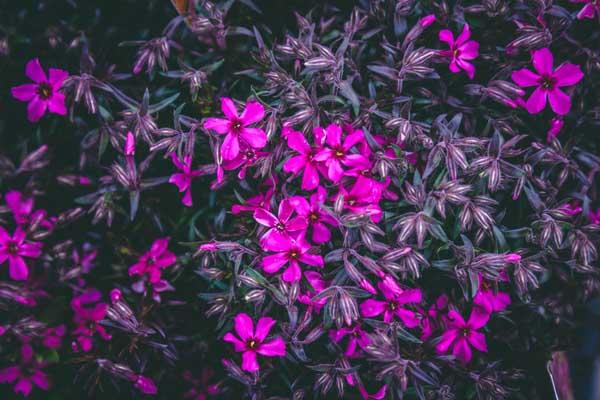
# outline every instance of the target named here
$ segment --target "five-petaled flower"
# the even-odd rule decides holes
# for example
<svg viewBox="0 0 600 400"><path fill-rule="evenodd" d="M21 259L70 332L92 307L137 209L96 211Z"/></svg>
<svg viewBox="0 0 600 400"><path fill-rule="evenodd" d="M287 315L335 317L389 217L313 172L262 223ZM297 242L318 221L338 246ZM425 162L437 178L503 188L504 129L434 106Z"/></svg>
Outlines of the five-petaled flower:
<svg viewBox="0 0 600 400"><path fill-rule="evenodd" d="M191 189L192 180L202 174L202 170L192 170L192 155L186 155L182 161L176 153L172 153L171 156L172 161L175 166L180 172L172 174L169 179L169 182L177 186L180 192L185 192L185 193L181 203L190 208L193 204Z"/></svg>
<svg viewBox="0 0 600 400"><path fill-rule="evenodd" d="M37 122L44 115L46 111L60 115L66 115L67 111L65 104L65 95L59 91L69 75L66 71L54 68L50 68L47 76L37 58L28 62L26 66L25 73L34 83L25 84L13 87L11 91L14 98L21 101L29 102L28 107L28 119L32 122Z"/></svg>
<svg viewBox="0 0 600 400"><path fill-rule="evenodd" d="M470 29L468 24L465 24L461 33L455 40L453 33L449 30L445 29L439 32L439 40L447 43L450 49L441 52L442 55L450 58L449 68L452 73L459 73L461 69L466 72L469 78L473 80L475 73L475 66L468 61L478 58L479 52L479 43L473 40L469 40L471 35Z"/></svg>
<svg viewBox="0 0 600 400"><path fill-rule="evenodd" d="M21 227L17 227L12 237L7 231L0 227L0 265L8 259L9 267L9 274L12 280L26 280L29 275L28 267L23 257L32 258L38 258L41 254L42 243L36 242L32 242L26 241L26 236L25 232Z"/></svg>
<svg viewBox="0 0 600 400"><path fill-rule="evenodd" d="M50 386L50 382L47 375L41 369L45 364L36 360L32 347L28 344L23 344L21 348L21 360L19 365L14 365L0 370L0 383L11 383L17 381L13 389L16 394L21 394L27 397L31 392L34 385L46 392Z"/></svg>
<svg viewBox="0 0 600 400"><path fill-rule="evenodd" d="M362 316L369 318L383 314L384 323L391 323L396 315L407 327L413 328L419 326L419 318L417 313L405 307L408 304L419 304L422 300L422 293L420 289L409 289L403 290L392 277L388 276L378 283L379 289L384 296L385 300L368 299L361 304L360 308Z"/></svg>
<svg viewBox="0 0 600 400"><path fill-rule="evenodd" d="M322 268L324 264L323 258L319 255L309 253L311 247L304 237L304 232L301 232L295 236L287 238L281 238L276 241L272 241L269 246L270 251L277 252L275 254L264 256L262 260L262 265L265 272L270 273L275 273L280 270L284 265L290 264L281 276L285 282L296 282L300 280L302 275L302 271L299 264L301 262L308 265Z"/></svg>
<svg viewBox="0 0 600 400"><path fill-rule="evenodd" d="M571 101L568 95L559 89L562 87L572 86L578 83L582 79L584 75L579 66L566 62L562 64L555 70L553 70L554 61L553 56L548 48L543 48L533 52L532 59L535 72L525 68L512 72L512 80L522 87L537 87L526 102L525 107L529 113L534 114L541 112L545 107L548 100L552 109L556 114L563 115L567 114L570 110L571 106Z"/></svg>
<svg viewBox="0 0 600 400"><path fill-rule="evenodd" d="M233 100L224 96L221 100L221 108L227 119L213 118L207 118L204 123L204 129L213 130L220 134L227 134L221 148L221 154L224 160L232 160L237 157L240 151L240 139L254 149L261 149L266 145L267 141L266 133L262 129L249 127L249 126L262 120L264 116L264 108L260 103L253 101L247 103L241 115L239 115Z"/></svg>
<svg viewBox="0 0 600 400"><path fill-rule="evenodd" d="M436 350L440 353L445 353L451 349L454 356L464 363L470 362L472 358L472 353L471 346L482 352L487 352L487 345L485 335L477 330L485 326L489 319L489 314L478 308L474 308L467 323L457 311L452 310L448 313L447 322L448 325L446 330L442 335L440 340L436 346Z"/></svg>
<svg viewBox="0 0 600 400"><path fill-rule="evenodd" d="M236 352L242 352L242 369L249 372L256 372L260 369L257 359L257 354L267 357L282 357L286 355L285 342L281 337L276 337L271 340L266 340L270 332L276 321L269 317L263 317L259 319L255 329L252 318L244 313L240 313L234 319L234 329L237 334L237 336L230 332L226 333L223 340L233 344Z"/></svg>

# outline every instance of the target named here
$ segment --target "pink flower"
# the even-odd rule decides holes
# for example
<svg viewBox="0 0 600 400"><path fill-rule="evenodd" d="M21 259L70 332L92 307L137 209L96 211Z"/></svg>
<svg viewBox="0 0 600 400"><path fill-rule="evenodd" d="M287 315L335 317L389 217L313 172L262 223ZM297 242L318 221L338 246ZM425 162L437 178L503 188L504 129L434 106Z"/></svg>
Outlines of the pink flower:
<svg viewBox="0 0 600 400"><path fill-rule="evenodd" d="M317 152L313 159L326 164L328 178L333 182L337 182L344 176L344 170L341 166L350 166L363 165L369 161L365 156L357 153L351 153L351 149L357 144L364 140L364 134L362 130L354 130L350 129L344 140L342 142L342 127L331 123L326 129L326 142L329 147L325 147Z"/></svg>
<svg viewBox="0 0 600 400"><path fill-rule="evenodd" d="M485 313L490 314L494 312L500 312L506 309L511 303L510 294L496 290L480 275L479 278L479 288L472 302L483 309ZM518 255L520 261L520 255L514 253L510 255ZM507 261L509 255L507 255Z"/></svg>
<svg viewBox="0 0 600 400"><path fill-rule="evenodd" d="M450 50L442 51L441 54L450 58L449 68L452 73L459 73L461 69L465 71L470 79L473 79L475 74L475 67L469 61L478 57L479 53L479 43L473 40L469 40L471 34L470 29L468 24L465 24L461 33L455 40L453 33L449 30L445 29L439 32L439 40L449 44Z"/></svg>
<svg viewBox="0 0 600 400"><path fill-rule="evenodd" d="M92 348L92 339L94 334L98 333L102 339L109 340L113 337L106 332L105 328L100 323L105 317L108 310L108 304L101 302L101 293L96 289L88 289L79 296L74 297L70 304L74 312L74 322L77 326L72 333L77 339L71 344L74 351L81 350L88 353Z"/></svg>
<svg viewBox="0 0 600 400"><path fill-rule="evenodd" d="M328 287L328 283L324 280L321 274L315 271L305 271L304 275L311 287L308 291L302 292L298 295L298 301L303 304L307 305L314 308L318 313L322 307L324 307L327 303L328 299L326 297L314 300L313 298Z"/></svg>
<svg viewBox="0 0 600 400"><path fill-rule="evenodd" d="M340 329L331 330L329 336L334 343L339 343L346 337L348 337L348 341L344 355L348 357L355 356L359 352L359 348L364 350L370 343L370 336L364 331L360 325L355 325L352 327L343 327Z"/></svg>
<svg viewBox="0 0 600 400"><path fill-rule="evenodd" d="M339 192L335 197L344 196L344 208L355 214L362 214L369 215L374 223L378 223L381 219L382 215L382 211L378 203L382 198L386 185L364 176L360 175L355 182L351 190L347 191L344 187L340 186Z"/></svg>
<svg viewBox="0 0 600 400"><path fill-rule="evenodd" d="M303 197L295 196L290 200L294 205L299 215L304 218L312 229L312 240L319 245L327 242L331 239L331 233L327 225L335 227L338 225L336 220L329 214L322 210L322 206L327 197L327 193L323 187L319 186L316 193L312 194L310 197L310 202Z"/></svg>
<svg viewBox="0 0 600 400"><path fill-rule="evenodd" d="M289 130L286 133L288 147L296 151L299 155L294 156L287 160L282 169L287 173L298 174L301 170L303 174L302 179L301 188L308 191L313 190L319 185L320 181L318 170L319 166L317 161L315 160L315 156L318 150L317 148L311 148L303 134L300 132Z"/></svg>
<svg viewBox="0 0 600 400"><path fill-rule="evenodd" d="M232 206L231 210L232 214L236 215L242 212L250 212L254 213L258 209L266 209L270 208L270 203L274 192L273 188L269 188L266 192L253 197L246 200L244 204L237 204Z"/></svg>
<svg viewBox="0 0 600 400"><path fill-rule="evenodd" d="M464 363L468 363L472 358L472 353L471 346L482 352L487 352L487 347L485 335L477 330L484 326L489 321L489 314L481 312L476 307L472 312L467 323L460 314L455 310L451 310L448 314L448 326L445 332L442 334L441 339L436 346L436 350L440 353L445 353L452 349L453 355Z"/></svg>
<svg viewBox="0 0 600 400"><path fill-rule="evenodd" d="M168 250L168 246L170 238L162 238L154 241L149 251L140 257L137 263L136 263L129 268L129 275L147 275L150 283L158 283L161 279L161 270L173 265L176 261L176 256Z"/></svg>
<svg viewBox="0 0 600 400"><path fill-rule="evenodd" d="M554 61L552 54L548 48L544 48L539 50L534 51L532 55L533 65L537 73L535 73L526 68L512 72L512 80L522 87L529 87L536 86L536 88L525 104L525 107L529 113L534 114L541 112L545 107L548 98L551 107L554 112L560 115L564 115L568 113L571 107L571 101L568 95L561 91L559 87L571 86L576 84L582 79L584 75L579 66L567 62L562 64L555 70L553 70Z"/></svg>
<svg viewBox="0 0 600 400"><path fill-rule="evenodd" d="M278 216L274 215L266 209L260 208L255 210L253 216L258 223L269 228L265 234L260 239L261 246L265 249L270 250L274 247L278 247L277 242L289 240L289 235L304 231L307 227L307 222L304 217L298 215L294 217L295 209L289 197L281 201L278 208Z"/></svg>
<svg viewBox="0 0 600 400"><path fill-rule="evenodd" d="M20 85L12 88L11 93L15 99L28 102L28 118L30 122L37 122L44 115L46 111L60 115L66 115L65 95L59 92L65 80L69 75L68 72L59 69L49 68L49 77L47 77L38 59L36 58L28 62L26 66L25 73L34 83Z"/></svg>
<svg viewBox="0 0 600 400"><path fill-rule="evenodd" d="M45 218L47 214L45 210L34 210L34 201L33 197L25 197L21 192L12 190L8 192L5 197L6 206L10 209L17 224L22 225L34 222L40 222L40 225L46 229L51 230L54 226L54 222L50 219Z"/></svg>
<svg viewBox="0 0 600 400"><path fill-rule="evenodd" d="M0 226L0 264L3 264L7 259L9 263L9 274L12 280L27 280L29 273L28 267L23 257L32 258L36 258L40 257L41 253L42 244L37 242L32 242L26 241L25 231L21 227L17 227L12 237Z"/></svg>
<svg viewBox="0 0 600 400"><path fill-rule="evenodd" d="M181 203L190 208L193 204L191 189L191 184L193 179L203 174L201 170L192 170L192 155L186 155L183 160L180 160L176 153L171 153L171 158L173 163L180 172L171 175L169 182L177 186L180 193L185 192L185 194Z"/></svg>
<svg viewBox="0 0 600 400"><path fill-rule="evenodd" d="M42 344L46 347L52 349L57 349L61 347L62 338L66 335L66 330L65 325L61 325L54 327L50 327L45 329L42 334L43 338Z"/></svg>
<svg viewBox="0 0 600 400"><path fill-rule="evenodd" d="M224 160L232 160L236 158L240 151L240 139L249 146L255 149L261 149L266 145L267 139L266 133L262 129L247 127L258 122L264 118L264 108L260 103L252 101L247 103L244 110L239 116L234 103L230 98L224 97L221 100L221 108L227 119L209 118L204 122L204 128L212 130L220 134L227 134L221 148L221 153Z"/></svg>
<svg viewBox="0 0 600 400"><path fill-rule="evenodd" d="M569 0L573 3L581 3L585 4L582 9L578 12L577 17L580 21L585 18L592 19L596 14L600 21L600 3L596 0Z"/></svg>
<svg viewBox="0 0 600 400"><path fill-rule="evenodd" d="M223 339L227 342L232 343L236 352L242 352L242 369L249 372L256 372L260 369L257 360L257 354L267 357L282 357L286 355L285 343L282 338L276 337L269 341L265 341L276 321L268 317L263 317L259 319L255 329L252 319L246 313L240 313L234 319L234 329L237 334L237 337L231 332L226 333Z"/></svg>
<svg viewBox="0 0 600 400"><path fill-rule="evenodd" d="M237 169L241 167L241 168L237 175L239 179L245 179L246 174L248 168L256 163L259 159L264 158L271 153L257 151L251 147L242 145L238 156L231 160L227 160L223 162L223 169L228 171Z"/></svg>
<svg viewBox="0 0 600 400"><path fill-rule="evenodd" d="M41 371L43 364L37 361L33 356L34 355L32 347L28 343L21 346L21 364L8 367L0 370L0 383L11 383L17 381L13 389L16 394L21 394L27 397L31 392L34 385L45 391L49 390L50 383L47 375Z"/></svg>
<svg viewBox="0 0 600 400"><path fill-rule="evenodd" d="M322 257L319 255L308 253L311 247L309 243L305 240L303 231L295 237L285 239L281 236L279 240L271 242L269 250L276 252L276 254L264 256L262 260L262 265L265 272L270 273L276 273L283 267L289 264L282 276L284 282L296 282L300 280L302 273L299 263L301 262L310 266L323 267L324 263Z"/></svg>
<svg viewBox="0 0 600 400"><path fill-rule="evenodd" d="M384 301L372 299L365 300L360 306L361 313L363 317L371 318L383 314L384 316L384 322L388 323L392 322L395 316L401 319L404 324L408 327L413 328L419 325L419 320L415 312L403 307L405 304L419 304L422 300L422 294L420 289L412 289L404 290L396 283L394 279L388 276L378 283L379 290L381 291L385 299Z"/></svg>

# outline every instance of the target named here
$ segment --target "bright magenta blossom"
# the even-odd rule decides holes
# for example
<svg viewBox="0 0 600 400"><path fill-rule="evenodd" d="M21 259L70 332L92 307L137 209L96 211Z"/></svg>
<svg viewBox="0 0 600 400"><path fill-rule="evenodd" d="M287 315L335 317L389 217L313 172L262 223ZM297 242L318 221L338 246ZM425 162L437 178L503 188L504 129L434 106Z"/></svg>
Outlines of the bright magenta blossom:
<svg viewBox="0 0 600 400"><path fill-rule="evenodd" d="M8 260L9 266L9 274L12 280L26 280L29 275L28 267L23 257L30 258L38 258L41 254L42 243L26 241L26 236L25 232L21 227L17 227L12 236L0 226L0 265Z"/></svg>
<svg viewBox="0 0 600 400"><path fill-rule="evenodd" d="M0 383L9 383L16 382L13 389L16 394L21 394L27 397L31 392L34 385L46 392L50 387L50 383L47 375L40 369L45 365L35 358L31 345L27 344L23 344L21 348L21 360L19 365L14 365L0 370Z"/></svg>
<svg viewBox="0 0 600 400"><path fill-rule="evenodd" d="M393 278L388 276L383 280L377 284L385 300L381 300L369 299L363 302L360 306L361 313L363 317L371 318L383 314L384 323L391 323L396 315L407 327L413 328L419 325L419 320L417 313L403 306L410 304L419 304L422 300L422 293L420 289L411 289L403 290L396 282Z"/></svg>
<svg viewBox="0 0 600 400"><path fill-rule="evenodd" d="M20 85L12 88L11 93L15 99L28 102L28 118L30 122L37 122L47 111L60 115L66 115L67 111L65 104L65 95L59 91L61 88L65 79L69 76L68 72L58 69L50 68L48 78L38 59L33 59L28 62L26 66L25 73L34 83Z"/></svg>
<svg viewBox="0 0 600 400"><path fill-rule="evenodd" d="M265 234L261 237L260 242L262 247L269 250L279 247L278 243L284 241L289 240L290 234L296 234L307 229L307 220L302 216L298 215L294 216L295 212L295 208L290 199L286 198L281 201L278 208L278 215L276 216L266 209L260 208L255 210L253 216L258 223L269 228Z"/></svg>
<svg viewBox="0 0 600 400"><path fill-rule="evenodd" d="M590 19L597 15L599 22L600 20L600 3L596 0L569 0L573 3L585 4L582 9L578 12L577 17L580 21L585 18Z"/></svg>
<svg viewBox="0 0 600 400"><path fill-rule="evenodd" d="M234 329L237 334L237 336L230 332L226 333L223 339L227 342L232 343L236 352L242 352L242 369L249 372L255 372L259 370L259 365L257 359L257 354L268 357L282 357L286 355L285 343L282 338L278 337L268 341L266 339L276 322L274 319L267 317L260 318L255 328L251 317L244 313L240 313L234 319Z"/></svg>
<svg viewBox="0 0 600 400"><path fill-rule="evenodd" d="M471 35L470 29L468 24L465 24L461 33L455 40L453 33L449 30L445 29L439 32L439 40L447 43L450 49L441 52L442 55L447 57L450 59L449 68L452 73L459 73L461 69L466 72L469 78L473 80L475 73L475 66L468 61L478 58L479 52L479 43L473 40L469 40Z"/></svg>
<svg viewBox="0 0 600 400"><path fill-rule="evenodd" d="M479 308L475 308L472 312L467 323L460 314L455 310L451 310L448 314L447 320L448 324L446 331L442 334L441 339L435 349L440 353L445 353L452 349L453 356L465 363L469 363L472 358L471 346L482 352L487 352L487 345L485 335L477 330L486 325L489 319L489 313L481 312Z"/></svg>
<svg viewBox="0 0 600 400"><path fill-rule="evenodd" d="M321 256L308 252L311 248L310 244L305 240L303 231L295 237L285 238L281 235L278 240L274 240L269 245L269 250L277 253L263 257L262 264L264 271L268 273L276 273L283 267L288 265L283 274L282 277L285 282L296 282L301 279L302 273L299 263L317 267L324 267L324 262Z"/></svg>
<svg viewBox="0 0 600 400"><path fill-rule="evenodd" d="M227 134L221 148L221 154L224 160L232 160L236 158L240 152L240 140L249 146L255 149L261 149L266 145L267 139L266 133L262 129L249 127L249 126L262 120L264 116L264 107L259 103L254 101L248 102L241 115L238 115L236 107L232 99L225 97L221 99L221 108L227 119L213 118L209 118L205 120L203 128L213 130L220 134Z"/></svg>
<svg viewBox="0 0 600 400"><path fill-rule="evenodd" d="M320 184L319 171L319 162L314 158L320 148L311 147L302 133L288 129L282 134L287 138L288 147L296 151L299 155L294 156L287 160L282 169L287 173L297 174L302 172L301 188L304 190L314 190Z"/></svg>
<svg viewBox="0 0 600 400"><path fill-rule="evenodd" d="M177 186L180 192L185 192L185 193L181 203L190 208L193 204L191 189L191 184L193 179L203 174L201 170L192 170L192 156L190 155L185 156L183 160L180 160L176 153L172 153L171 158L173 163L180 172L171 175L169 182Z"/></svg>
<svg viewBox="0 0 600 400"><path fill-rule="evenodd" d="M350 128L345 138L342 141L342 135L343 131L341 127L332 123L326 129L325 143L329 146L320 149L314 157L314 160L324 163L327 168L327 177L333 182L338 182L344 175L344 171L343 166L350 167L369 163L367 158L360 154L352 152L353 147L364 140L364 134L362 130L354 130Z"/></svg>
<svg viewBox="0 0 600 400"><path fill-rule="evenodd" d="M169 237L155 240L148 252L141 256L137 262L129 268L129 276L139 275L144 278L133 284L132 289L139 293L143 293L146 287L145 283L148 283L152 291L152 295L155 301L160 301L160 293L165 291L174 290L167 280L162 279L162 270L176 263L176 255L168 250Z"/></svg>
<svg viewBox="0 0 600 400"><path fill-rule="evenodd" d="M310 201L308 201L304 198L299 196L294 196L291 200L295 207L299 215L303 217L307 222L308 226L312 228L312 239L315 243L320 244L328 242L331 238L331 233L327 225L335 227L338 225L336 220L321 208L327 198L327 194L324 188L319 186L316 192L310 196Z"/></svg>
<svg viewBox="0 0 600 400"><path fill-rule="evenodd" d="M93 343L92 338L96 332L105 340L110 340L112 337L100 323L105 317L109 307L108 304L101 302L101 293L96 289L91 288L80 295L73 298L71 302L71 307L74 312L74 322L76 326L72 334L77 339L72 344L72 349L75 351L81 350L88 353L92 348Z"/></svg>
<svg viewBox="0 0 600 400"><path fill-rule="evenodd" d="M554 61L553 56L548 48L544 48L539 50L534 51L532 55L533 66L537 73L531 71L526 68L512 72L512 80L522 87L531 87L535 86L536 88L525 104L525 107L529 113L534 114L541 112L545 107L548 100L552 109L556 114L565 115L570 111L571 103L570 97L558 88L562 87L575 85L582 79L584 75L579 66L567 62L562 64L555 70L553 70Z"/></svg>
<svg viewBox="0 0 600 400"><path fill-rule="evenodd" d="M364 214L370 216L373 222L378 223L382 217L382 212L379 203L389 182L385 183L381 183L370 178L360 175L355 182L353 186L349 191L341 186L338 193L335 197L343 196L344 202L344 207L355 214Z"/></svg>
<svg viewBox="0 0 600 400"><path fill-rule="evenodd" d="M332 329L329 334L331 340L335 343L339 343L346 337L348 337L348 341L344 355L350 357L357 355L361 349L365 349L371 342L369 335L362 329L361 325L355 325L351 327L343 327L339 329Z"/></svg>

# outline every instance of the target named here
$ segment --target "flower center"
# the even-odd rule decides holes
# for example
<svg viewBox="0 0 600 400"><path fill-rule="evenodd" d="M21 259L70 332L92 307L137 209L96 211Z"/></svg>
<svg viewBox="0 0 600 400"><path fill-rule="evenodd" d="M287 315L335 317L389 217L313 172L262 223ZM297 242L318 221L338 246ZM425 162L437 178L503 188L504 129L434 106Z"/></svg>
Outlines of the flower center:
<svg viewBox="0 0 600 400"><path fill-rule="evenodd" d="M289 253L289 257L292 259L297 259L299 256L299 252L296 250L291 250Z"/></svg>
<svg viewBox="0 0 600 400"><path fill-rule="evenodd" d="M553 89L556 84L556 80L553 77L549 76L543 76L540 80L539 84L540 82L541 87L547 90L549 90Z"/></svg>
<svg viewBox="0 0 600 400"><path fill-rule="evenodd" d="M396 311L398 307L398 305L395 301L391 301L388 303L388 307L390 311Z"/></svg>
<svg viewBox="0 0 600 400"><path fill-rule="evenodd" d="M460 54L460 50L457 48L453 50L452 55L453 53L453 58L458 58Z"/></svg>
<svg viewBox="0 0 600 400"><path fill-rule="evenodd" d="M275 225L275 227L276 229L281 232L285 230L285 227L283 223L279 222Z"/></svg>
<svg viewBox="0 0 600 400"><path fill-rule="evenodd" d="M241 128L242 126L241 121L235 120L234 122L233 120L231 127L233 131L238 132Z"/></svg>
<svg viewBox="0 0 600 400"><path fill-rule="evenodd" d="M9 241L7 247L8 252L11 254L17 254L18 252L18 245L13 241Z"/></svg>
<svg viewBox="0 0 600 400"><path fill-rule="evenodd" d="M463 328L461 334L463 335L461 336L467 337L469 335L470 331L470 329L468 328Z"/></svg>
<svg viewBox="0 0 600 400"><path fill-rule="evenodd" d="M336 148L334 152L334 156L339 159L340 158L342 158L345 154L344 150L341 148Z"/></svg>
<svg viewBox="0 0 600 400"><path fill-rule="evenodd" d="M256 340L252 339L250 339L247 343L248 348L251 349L256 349L258 342Z"/></svg>
<svg viewBox="0 0 600 400"><path fill-rule="evenodd" d="M352 198L348 198L347 203L348 205L352 206L356 204L356 199Z"/></svg>
<svg viewBox="0 0 600 400"><path fill-rule="evenodd" d="M51 97L52 95L52 87L47 83L40 83L38 86L37 90L37 94L43 99L47 99Z"/></svg>
<svg viewBox="0 0 600 400"><path fill-rule="evenodd" d="M309 216L309 217L312 222L316 222L319 218L316 212L311 212Z"/></svg>

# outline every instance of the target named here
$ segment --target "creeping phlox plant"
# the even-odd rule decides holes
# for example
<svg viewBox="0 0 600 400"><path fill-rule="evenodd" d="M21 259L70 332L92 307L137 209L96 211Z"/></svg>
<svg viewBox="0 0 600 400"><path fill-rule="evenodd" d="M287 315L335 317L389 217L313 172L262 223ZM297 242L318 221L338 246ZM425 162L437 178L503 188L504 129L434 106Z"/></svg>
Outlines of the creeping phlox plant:
<svg viewBox="0 0 600 400"><path fill-rule="evenodd" d="M553 351L573 349L589 302L600 294L597 246L600 241L600 148L597 136L600 123L600 9L596 1L448 1L374 0L303 2L232 1L66 2L67 14L44 0L36 6L12 5L0 19L0 54L3 74L0 131L0 397L74 398L303 399L548 399L552 394L545 369ZM121 7L122 17L109 18L114 7Z"/></svg>

